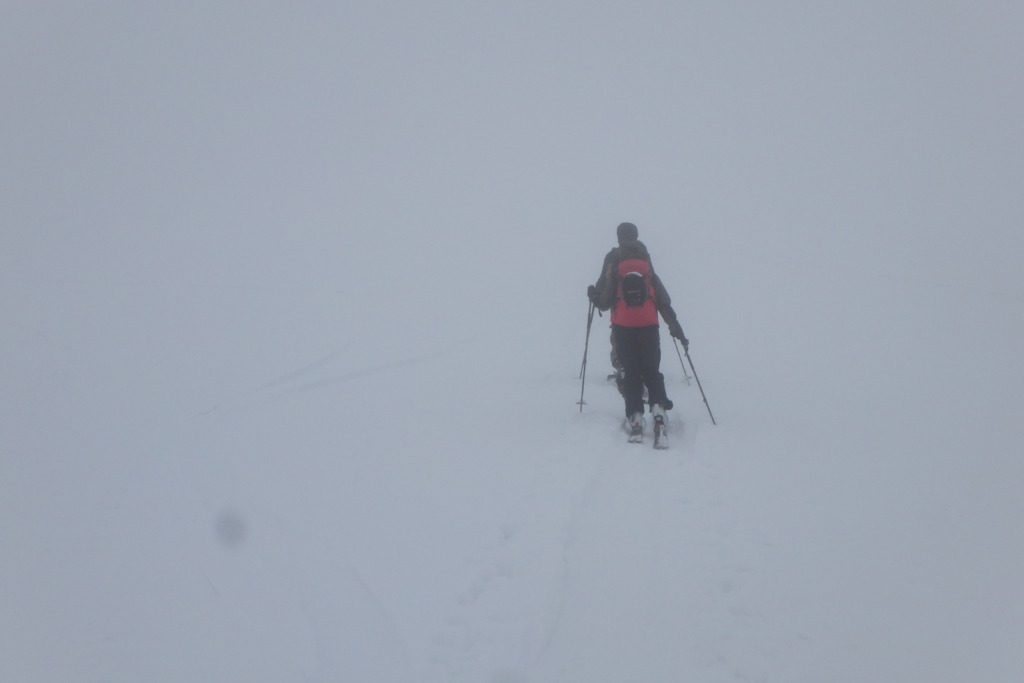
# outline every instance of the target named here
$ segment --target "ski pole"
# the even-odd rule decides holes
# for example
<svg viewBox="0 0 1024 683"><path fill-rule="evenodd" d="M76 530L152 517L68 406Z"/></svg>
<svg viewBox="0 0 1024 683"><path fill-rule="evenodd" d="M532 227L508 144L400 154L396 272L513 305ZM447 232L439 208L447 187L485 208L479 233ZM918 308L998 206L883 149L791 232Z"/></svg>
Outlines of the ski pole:
<svg viewBox="0 0 1024 683"><path fill-rule="evenodd" d="M589 337L595 305L591 302L588 313L585 348L579 377L583 379L587 357L587 349L589 342Z"/></svg>
<svg viewBox="0 0 1024 683"><path fill-rule="evenodd" d="M686 369L686 365L679 351L677 340L673 338L678 357L680 361L682 369L684 370L684 377L685 375L687 385L691 385L691 378L689 374Z"/></svg>
<svg viewBox="0 0 1024 683"><path fill-rule="evenodd" d="M687 372L685 363L683 361L681 353L680 355L678 344L675 338L673 336L673 341L676 347L677 355L679 358L681 366L684 371L684 375L687 385L691 385L691 378L688 372Z"/></svg>
<svg viewBox="0 0 1024 683"><path fill-rule="evenodd" d="M589 342L589 336L593 318L595 306L592 301L589 306L587 323L585 345L583 359L580 372L581 384L581 394L579 404L581 413L584 402L585 374Z"/></svg>
<svg viewBox="0 0 1024 683"><path fill-rule="evenodd" d="M709 413L713 425L717 424L713 415L705 393L703 389L696 371L689 353L688 348L684 347L684 351L688 362L693 373L693 376L696 381L706 407ZM673 340L676 345L677 354L679 353L678 344L674 338ZM682 361L681 356L680 359Z"/></svg>

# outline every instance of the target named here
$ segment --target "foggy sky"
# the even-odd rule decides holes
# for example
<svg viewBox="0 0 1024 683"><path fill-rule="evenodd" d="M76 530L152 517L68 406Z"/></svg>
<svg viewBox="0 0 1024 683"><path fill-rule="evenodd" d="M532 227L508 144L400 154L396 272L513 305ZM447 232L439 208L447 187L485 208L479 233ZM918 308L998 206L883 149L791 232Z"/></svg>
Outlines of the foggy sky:
<svg viewBox="0 0 1024 683"><path fill-rule="evenodd" d="M8 3L3 21L4 273L23 282L47 273L94 279L99 259L106 278L148 279L161 272L224 284L251 283L269 273L282 278L327 277L343 244L374 251L401 239L411 248L430 249L430 226L438 221L498 240L544 240L555 231L590 240L596 225L628 219L666 232L685 231L694 250L744 244L781 258L820 259L837 249L944 282L966 261L977 286L1010 289L1020 245L1021 181L1020 7L1000 2L894 6L890 3L518 3L514 6L350 2L251 7L189 3L167 6ZM282 253L303 260L302 274L280 265Z"/></svg>

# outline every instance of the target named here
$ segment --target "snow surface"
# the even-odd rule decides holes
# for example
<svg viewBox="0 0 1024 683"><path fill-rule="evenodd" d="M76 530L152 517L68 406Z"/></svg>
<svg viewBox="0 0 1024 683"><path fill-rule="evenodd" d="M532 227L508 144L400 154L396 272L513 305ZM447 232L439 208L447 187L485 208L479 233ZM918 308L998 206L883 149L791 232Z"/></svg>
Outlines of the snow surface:
<svg viewBox="0 0 1024 683"><path fill-rule="evenodd" d="M0 682L548 682L1017 683L1024 679L1022 362L1024 121L1024 9L1018 4L971 0L930 5L879 3L307 3L279 7L199 3L5 3L1 10L0 312ZM672 449L625 444L618 394L607 380L607 317L594 319L583 412L578 410L586 296L621 220L636 221L679 311L717 426L666 346Z"/></svg>

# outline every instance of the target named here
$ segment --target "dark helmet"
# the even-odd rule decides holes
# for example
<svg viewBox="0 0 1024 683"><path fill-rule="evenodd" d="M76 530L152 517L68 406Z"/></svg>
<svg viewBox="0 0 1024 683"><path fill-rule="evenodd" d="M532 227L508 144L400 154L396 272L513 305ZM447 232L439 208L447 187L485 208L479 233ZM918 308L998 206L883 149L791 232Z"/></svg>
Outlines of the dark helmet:
<svg viewBox="0 0 1024 683"><path fill-rule="evenodd" d="M629 222L625 222L618 225L617 230L617 237L619 242L638 240L638 230L635 224Z"/></svg>

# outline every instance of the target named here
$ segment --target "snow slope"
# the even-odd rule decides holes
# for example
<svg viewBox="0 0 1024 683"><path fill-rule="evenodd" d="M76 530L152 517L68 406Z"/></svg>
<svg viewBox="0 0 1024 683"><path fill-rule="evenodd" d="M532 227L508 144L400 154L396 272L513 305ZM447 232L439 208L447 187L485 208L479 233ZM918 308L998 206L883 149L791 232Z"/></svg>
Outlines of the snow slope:
<svg viewBox="0 0 1024 683"><path fill-rule="evenodd" d="M1010 87L1024 62L1021 10L977 1L922 13L875 3L726 9L523 5L512 8L358 4L235 12L187 3L170 8L5 7L2 80L17 104L0 113L3 122L0 388L0 681L674 682L1016 682L1024 678L1024 562L1021 441L1022 171L1021 96ZM607 374L607 317L594 319L583 412L578 407L586 296L620 220L635 221L674 300L717 422L715 427L669 346L662 360L675 408L668 452L625 444L620 401Z"/></svg>

